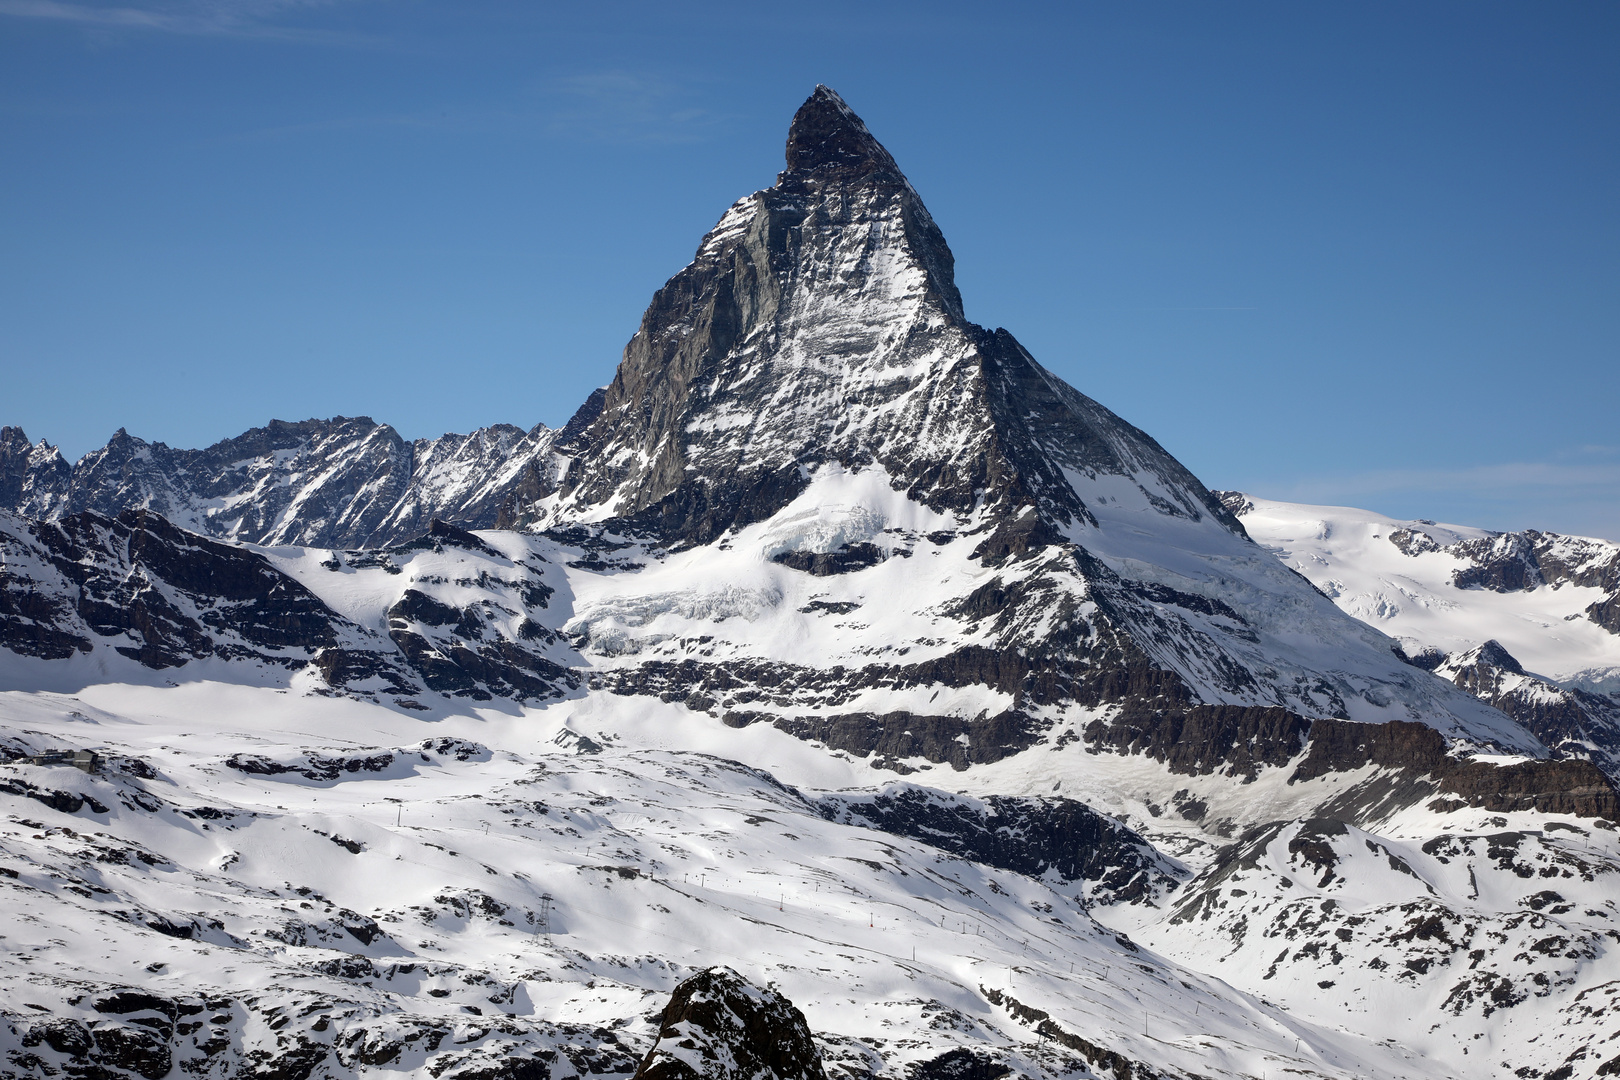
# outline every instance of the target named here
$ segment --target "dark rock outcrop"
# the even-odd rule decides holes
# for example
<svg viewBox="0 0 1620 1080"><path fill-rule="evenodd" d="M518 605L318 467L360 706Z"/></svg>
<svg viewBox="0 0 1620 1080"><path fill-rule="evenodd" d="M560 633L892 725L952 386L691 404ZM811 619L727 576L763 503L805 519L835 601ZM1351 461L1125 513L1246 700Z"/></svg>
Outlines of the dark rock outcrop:
<svg viewBox="0 0 1620 1080"><path fill-rule="evenodd" d="M112 519L90 511L49 523L0 522L0 541L8 554L0 573L0 641L17 652L55 660L91 649L93 639L115 639L115 650L151 668L162 669L205 657L250 658L285 666L304 664L317 650L336 644L344 620L296 581L279 572L257 553L187 533L151 511L126 511Z"/></svg>
<svg viewBox="0 0 1620 1080"><path fill-rule="evenodd" d="M821 1059L802 1013L787 999L773 990L758 988L727 967L713 967L678 984L663 1012L658 1039L635 1073L635 1080L826 1080Z"/></svg>
<svg viewBox="0 0 1620 1080"><path fill-rule="evenodd" d="M1177 886L1169 868L1149 843L1127 827L1072 799L992 796L982 800L901 783L870 794L827 794L817 800L817 811L829 819L917 839L961 857L1038 878L1050 875L1067 882L1086 881L1088 896L1105 903L1146 901Z"/></svg>
<svg viewBox="0 0 1620 1080"><path fill-rule="evenodd" d="M1165 763L1174 774L1205 775L1219 771L1226 775L1253 779L1262 766L1282 766L1298 755L1311 722L1283 708L1228 706L1194 706L1177 709L1151 711L1131 703L1112 721L1094 720L1085 731L1086 742L1128 753L1139 753Z"/></svg>

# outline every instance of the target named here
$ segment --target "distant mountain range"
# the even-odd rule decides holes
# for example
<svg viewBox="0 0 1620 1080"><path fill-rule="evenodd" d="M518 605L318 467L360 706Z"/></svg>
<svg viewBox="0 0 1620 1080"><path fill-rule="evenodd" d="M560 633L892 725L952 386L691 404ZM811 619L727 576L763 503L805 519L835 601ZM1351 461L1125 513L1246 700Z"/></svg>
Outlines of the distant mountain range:
<svg viewBox="0 0 1620 1080"><path fill-rule="evenodd" d="M135 438L120 429L105 446L71 465L46 441L30 445L24 432L13 427L0 428L0 501L18 515L50 521L89 510L113 517L127 508L149 510L198 533L240 542L345 547L388 546L421 534L435 517L481 528L502 525L501 510L512 500L548 487L556 432L539 424L529 431L499 424L470 434L406 441L393 428L362 417L294 422L277 421L201 450L181 450Z"/></svg>

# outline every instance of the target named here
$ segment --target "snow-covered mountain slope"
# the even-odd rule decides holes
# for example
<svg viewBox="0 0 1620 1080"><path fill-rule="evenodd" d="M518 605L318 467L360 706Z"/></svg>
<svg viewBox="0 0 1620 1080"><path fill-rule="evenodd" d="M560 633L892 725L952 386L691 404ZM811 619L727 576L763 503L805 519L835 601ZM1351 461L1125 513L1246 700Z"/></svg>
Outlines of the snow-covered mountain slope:
<svg viewBox="0 0 1620 1080"><path fill-rule="evenodd" d="M1513 1059L1528 1050L1537 1058L1537 1075L1606 1075L1620 1068L1620 1050L1611 1016L1620 981L1620 906L1612 824L1606 833L1561 821L1537 822L1531 830L1498 817L1484 836L1435 833L1431 820L1392 821L1379 836L1333 820L1282 822L1246 834L1186 889L1167 918L1138 933L1143 942L1171 957L1197 957L1201 968L1253 993L1287 1001L1299 1018L1366 1031L1398 1031L1403 1046L1447 1059L1467 1076L1506 1075L1526 1068Z"/></svg>
<svg viewBox="0 0 1620 1080"><path fill-rule="evenodd" d="M121 429L108 443L71 466L44 440L31 446L20 428L0 428L0 507L30 518L54 519L89 509L112 517L127 509L150 509L182 526L208 535L251 543L375 547L400 543L420 534L434 517L477 528L496 525L509 499L546 489L554 466L550 451L556 432L541 425L528 432L507 424L408 443L393 429L362 417L289 423L277 421L201 450L180 450L134 438Z"/></svg>
<svg viewBox="0 0 1620 1080"><path fill-rule="evenodd" d="M1534 531L1503 533L1426 521L1402 521L1351 508L1282 503L1230 491L1221 496L1255 538L1334 599L1342 610L1398 639L1411 659L1509 714L1552 748L1595 758L1613 774L1620 769L1620 625L1611 612L1620 611L1620 543Z"/></svg>
<svg viewBox="0 0 1620 1080"><path fill-rule="evenodd" d="M870 775L869 765L831 760L778 731L736 732L674 705L644 729L689 746L726 738L747 756L780 757L778 776L708 755L646 747L623 699L614 737L560 705L539 713L498 704L421 719L366 702L203 682L172 688L97 686L75 695L8 693L0 697L9 752L95 744L119 759L105 775L16 763L0 766L0 904L6 909L3 1050L15 1075L102 1064L110 1076L356 1075L515 1076L627 1075L650 1045L668 991L693 970L722 962L788 995L807 1017L831 1077L904 1076L954 1050L1028 1076L1215 1076L1474 1077L1475 1031L1490 1041L1489 1067L1552 1069L1570 1050L1527 1040L1538 1018L1595 1011L1614 958L1600 916L1571 912L1614 908L1600 893L1614 872L1614 836L1580 824L1512 840L1509 864L1466 830L1489 823L1480 811L1414 817L1400 828L1453 831L1431 857L1400 846L1459 905L1470 873L1497 913L1469 941L1516 989L1487 1013L1474 999L1456 1031L1426 1030L1447 1014L1421 993L1408 994L1416 1020L1384 1007L1370 1020L1311 1004L1320 991L1294 969L1278 984L1232 953L1229 917L1203 950L1163 916L1201 910L1209 890L1249 886L1253 905L1302 901L1314 888L1344 907L1324 934L1371 906L1407 904L1424 886L1359 854L1362 838L1315 860L1341 859L1348 885L1290 868L1291 826L1252 870L1253 840L1204 873L1176 908L1107 908L1183 958L1176 961L1095 922L1059 869L1037 878L964 860L914 839L828 820L824 796L781 783L840 786ZM1354 985L1370 988L1377 956L1400 960L1400 927L1355 923ZM1449 943L1419 940L1468 979L1451 924ZM1547 829L1545 816L1514 815L1500 827ZM1544 875L1541 866L1582 868L1593 882ZM1520 912L1503 945L1491 937ZM1608 1060L1594 1051L1579 1076Z"/></svg>
<svg viewBox="0 0 1620 1080"><path fill-rule="evenodd" d="M1562 684L1598 691L1620 690L1620 625L1606 626L1608 610L1620 603L1620 543L1537 531L1504 533L1422 520L1402 521L1360 509L1277 502L1242 493L1221 493L1253 537L1334 598L1342 609L1398 638L1414 657L1429 649L1444 653L1462 652L1494 639L1529 669Z"/></svg>
<svg viewBox="0 0 1620 1080"><path fill-rule="evenodd" d="M3 1051L23 1075L99 1060L150 1080L169 1075L303 1075L562 1076L633 1071L671 987L694 969L722 962L786 993L807 1017L831 1076L896 1076L960 1046L1033 1076L1252 1076L1290 1066L1325 1077L1409 1075L1400 1052L1324 1025L1301 1024L1254 998L1159 958L1096 924L1063 886L961 860L913 840L828 821L812 801L763 773L709 756L591 745L544 717L490 713L443 718L424 742L418 720L368 704L198 683L178 690L99 689L76 696L6 695L10 745L94 741L137 762L102 777L14 763L0 768L0 904L6 908ZM534 1073L486 1071L512 1060L534 1060ZM360 743L312 734L339 730L370 738Z"/></svg>
<svg viewBox="0 0 1620 1080"><path fill-rule="evenodd" d="M950 607L884 603L916 583L951 569L969 580L958 592L972 597L971 537L933 543L909 558L897 555L854 573L818 576L775 561L748 528L732 544L670 552L625 541L613 550L592 532L578 541L494 531L471 533L438 523L418 541L377 552L238 547L186 533L148 512L128 512L112 520L88 512L53 523L19 523L1 531L0 637L8 646L7 685L67 691L108 681L178 682L207 677L323 695L343 694L429 715L462 699L543 702L597 694L646 704L676 702L733 730L758 726L788 733L816 750L899 774L1033 760L1070 746L1083 760L1103 750L1143 755L1163 771L1161 787L1179 775L1257 776L1272 771L1299 779L1372 765L1402 773L1408 803L1448 797L1476 806L1562 808L1603 815L1613 791L1570 766L1472 767L1429 726L1388 720L1361 737L1359 721L1305 720L1290 712L1192 705L1168 722L1135 703L1065 704L1029 670L1015 632L952 624ZM1420 670L1412 678L1474 701ZM1087 683L1054 663L1052 672L1085 691ZM1175 788L1165 787L1142 797L1163 803ZM1358 822L1366 808L1338 810Z"/></svg>

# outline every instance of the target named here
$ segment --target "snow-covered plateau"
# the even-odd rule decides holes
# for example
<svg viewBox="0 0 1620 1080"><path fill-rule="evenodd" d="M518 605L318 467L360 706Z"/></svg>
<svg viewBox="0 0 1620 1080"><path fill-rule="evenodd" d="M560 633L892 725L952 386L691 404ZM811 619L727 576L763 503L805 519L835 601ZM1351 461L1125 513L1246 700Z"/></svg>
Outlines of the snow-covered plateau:
<svg viewBox="0 0 1620 1080"><path fill-rule="evenodd" d="M562 429L496 427L412 443L366 418L279 423L195 452L120 435L78 464L7 427L0 442L0 1076L131 1080L427 1077L431 1080L937 1080L1335 1077L1577 1080L1620 1072L1620 546L1541 532L1502 534L1210 491L1150 437L1048 372L1009 334L967 321L945 238L892 158L837 95L821 86L795 115L778 183L736 202L651 303L614 376Z"/></svg>

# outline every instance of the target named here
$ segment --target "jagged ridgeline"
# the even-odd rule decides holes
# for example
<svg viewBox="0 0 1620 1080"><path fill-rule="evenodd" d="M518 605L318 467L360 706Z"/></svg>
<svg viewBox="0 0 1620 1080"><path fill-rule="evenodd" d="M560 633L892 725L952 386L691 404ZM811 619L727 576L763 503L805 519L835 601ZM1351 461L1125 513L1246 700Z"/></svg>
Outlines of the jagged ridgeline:
<svg viewBox="0 0 1620 1080"><path fill-rule="evenodd" d="M540 424L527 431L502 423L464 435L406 441L392 428L365 417L295 422L276 421L200 450L185 450L137 439L121 428L106 445L70 466L55 447L43 440L31 445L21 428L0 428L0 506L23 516L53 520L89 510L111 518L128 509L150 510L189 530L238 542L356 548L396 545L418 537L435 517L478 529L503 526L502 510L509 500L525 498L545 488L541 473L550 467L550 447L558 433Z"/></svg>

